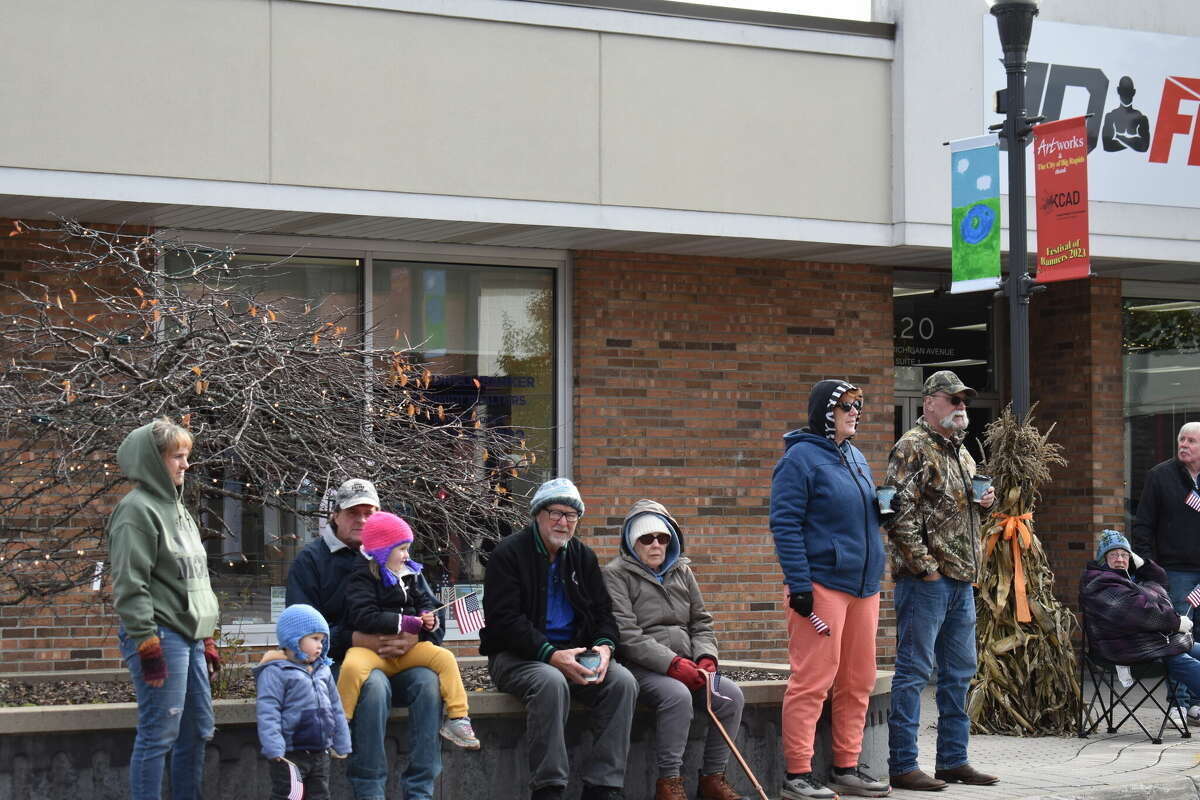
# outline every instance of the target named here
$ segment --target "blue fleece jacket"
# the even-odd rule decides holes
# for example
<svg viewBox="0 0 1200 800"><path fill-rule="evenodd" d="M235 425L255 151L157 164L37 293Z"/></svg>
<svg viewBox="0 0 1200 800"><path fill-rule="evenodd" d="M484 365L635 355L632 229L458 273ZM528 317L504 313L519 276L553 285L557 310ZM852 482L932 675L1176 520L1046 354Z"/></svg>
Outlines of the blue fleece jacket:
<svg viewBox="0 0 1200 800"><path fill-rule="evenodd" d="M770 509L770 527L789 592L811 592L813 583L863 598L878 593L885 560L873 477L864 455L847 440L839 447L830 439L801 430L785 434L786 453L774 470Z"/></svg>
<svg viewBox="0 0 1200 800"><path fill-rule="evenodd" d="M307 667L289 660L274 660L254 668L257 690L256 716L258 734L263 755L270 760L296 750L321 751L331 749L342 755L351 752L350 732L334 679L328 666L321 662L310 673Z"/></svg>

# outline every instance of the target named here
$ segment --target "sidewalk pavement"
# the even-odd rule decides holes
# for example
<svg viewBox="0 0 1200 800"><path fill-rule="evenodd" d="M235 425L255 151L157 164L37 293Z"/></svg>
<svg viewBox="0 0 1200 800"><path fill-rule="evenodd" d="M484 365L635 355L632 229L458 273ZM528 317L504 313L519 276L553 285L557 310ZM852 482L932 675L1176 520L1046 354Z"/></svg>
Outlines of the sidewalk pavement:
<svg viewBox="0 0 1200 800"><path fill-rule="evenodd" d="M1184 739L1169 726L1164 732L1161 745L1153 745L1130 719L1117 734L1106 734L1102 728L1085 739L1048 737L1029 738L989 735L972 735L969 748L970 761L978 770L1000 776L1000 783L986 788L953 784L938 792L893 791L893 797L901 800L1011 800L1018 798L1113 800L1200 800L1200 728L1193 728L1193 738ZM937 716L933 687L927 687L922 696L921 728L918 738L920 762L926 773L933 775ZM1149 729L1154 715L1144 711L1138 713ZM886 765L872 765L875 770L886 774Z"/></svg>

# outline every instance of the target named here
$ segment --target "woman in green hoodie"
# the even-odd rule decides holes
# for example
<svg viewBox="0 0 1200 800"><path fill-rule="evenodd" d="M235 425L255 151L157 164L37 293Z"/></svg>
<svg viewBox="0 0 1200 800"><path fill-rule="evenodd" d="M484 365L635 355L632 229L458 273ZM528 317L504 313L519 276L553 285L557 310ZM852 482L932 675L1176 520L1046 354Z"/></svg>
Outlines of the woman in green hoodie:
<svg viewBox="0 0 1200 800"><path fill-rule="evenodd" d="M180 500L192 442L191 433L164 417L134 430L119 447L116 458L125 476L137 485L115 507L106 527L112 567L114 605L121 621L118 637L122 656L131 674L138 702L139 721L129 766L132 800L157 800L160 795L166 754L172 751L171 792L172 800L200 800L205 746L214 730L210 680L221 664L212 636L218 617L217 600L209 585L207 557L195 522Z"/></svg>

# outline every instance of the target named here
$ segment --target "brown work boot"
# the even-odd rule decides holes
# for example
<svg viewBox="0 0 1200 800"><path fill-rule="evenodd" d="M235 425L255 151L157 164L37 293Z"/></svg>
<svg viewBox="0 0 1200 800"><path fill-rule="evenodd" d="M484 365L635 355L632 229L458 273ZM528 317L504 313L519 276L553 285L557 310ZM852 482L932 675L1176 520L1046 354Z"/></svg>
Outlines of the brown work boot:
<svg viewBox="0 0 1200 800"><path fill-rule="evenodd" d="M999 777L979 772L968 763L955 768L935 771L935 777L949 783L958 782L970 785L993 785L999 781Z"/></svg>
<svg viewBox="0 0 1200 800"><path fill-rule="evenodd" d="M670 777L657 779L654 800L687 800L683 778L680 776Z"/></svg>
<svg viewBox="0 0 1200 800"><path fill-rule="evenodd" d="M900 789L920 791L941 791L947 784L945 780L930 777L919 768L899 775L890 775L889 780L892 789Z"/></svg>
<svg viewBox="0 0 1200 800"><path fill-rule="evenodd" d="M726 780L725 772L708 775L701 775L699 779L698 792L698 800L746 800L746 798L735 791Z"/></svg>

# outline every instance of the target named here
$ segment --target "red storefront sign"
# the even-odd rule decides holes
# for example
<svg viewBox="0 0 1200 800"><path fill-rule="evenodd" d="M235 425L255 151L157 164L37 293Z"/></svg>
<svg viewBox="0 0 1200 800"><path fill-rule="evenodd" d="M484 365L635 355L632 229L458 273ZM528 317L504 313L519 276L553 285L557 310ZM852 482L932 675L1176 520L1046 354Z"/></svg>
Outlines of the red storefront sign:
<svg viewBox="0 0 1200 800"><path fill-rule="evenodd" d="M1087 163L1088 143L1086 117L1077 117L1042 124L1034 127L1034 157L1038 255L1037 282L1047 282L1087 277L1090 272L1088 229Z"/></svg>

